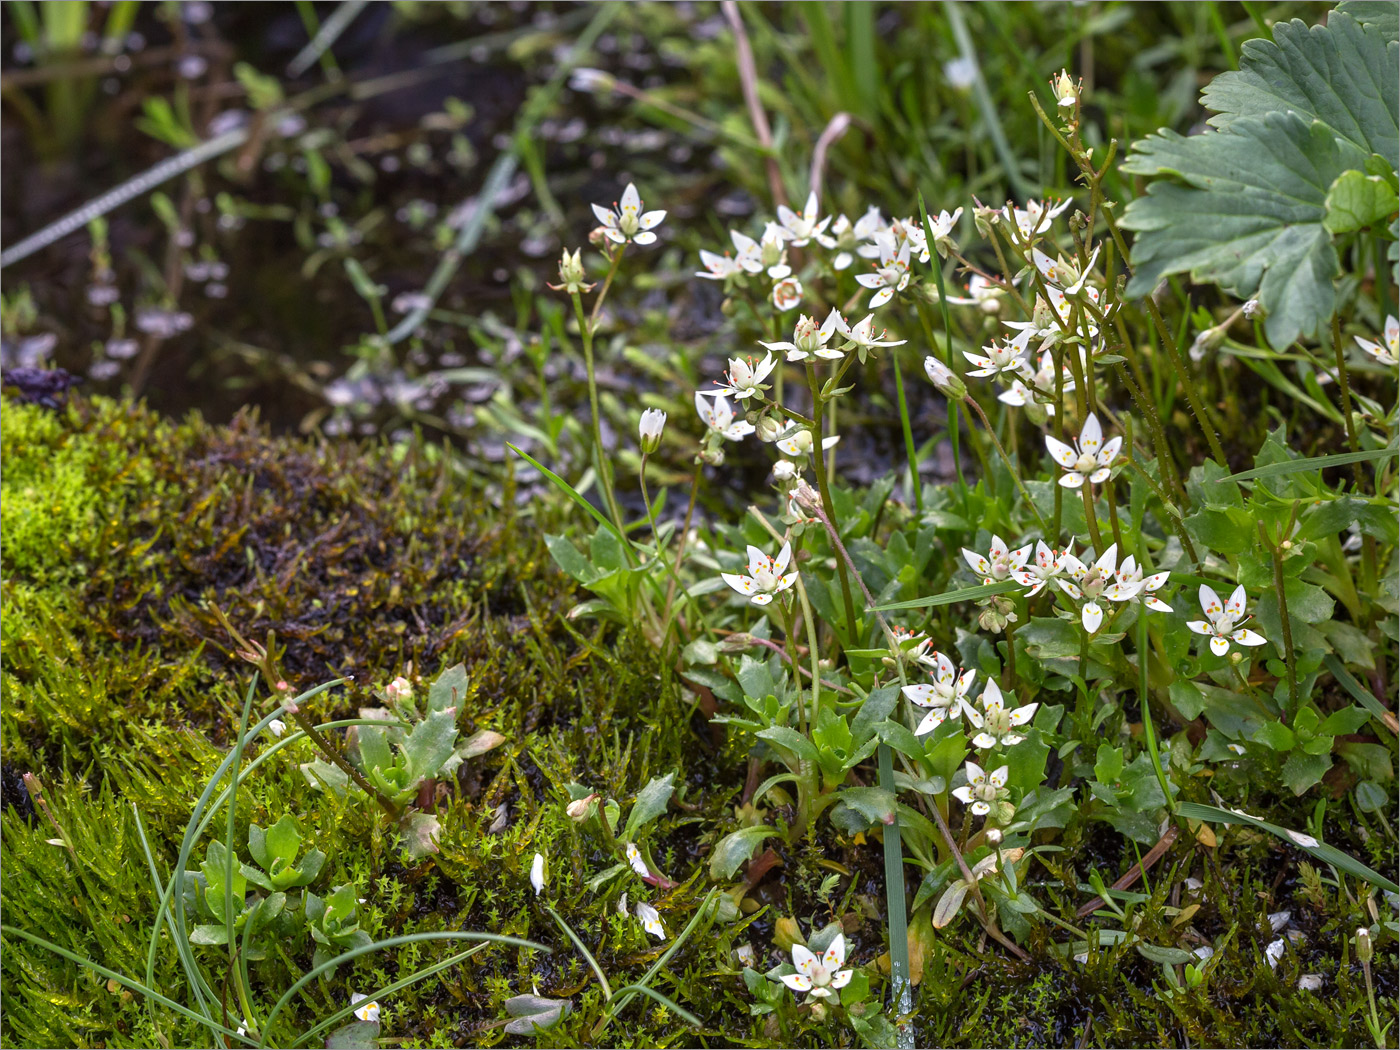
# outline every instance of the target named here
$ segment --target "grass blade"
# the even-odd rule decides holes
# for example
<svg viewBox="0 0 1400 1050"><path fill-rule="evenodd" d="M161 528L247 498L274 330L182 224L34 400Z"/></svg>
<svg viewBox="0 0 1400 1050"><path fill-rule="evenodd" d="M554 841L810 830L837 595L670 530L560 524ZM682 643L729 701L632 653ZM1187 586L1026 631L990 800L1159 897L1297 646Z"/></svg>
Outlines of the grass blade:
<svg viewBox="0 0 1400 1050"><path fill-rule="evenodd" d="M1312 845L1307 844L1315 841L1312 837L1292 831L1250 815L1214 806L1195 803L1180 803L1176 809L1176 815L1192 819L1230 824L1243 823L1268 832L1306 852L1315 858L1372 885L1400 894L1400 885L1376 872L1356 859L1332 846L1319 843Z"/></svg>
<svg viewBox="0 0 1400 1050"><path fill-rule="evenodd" d="M1229 475L1218 481L1237 481L1282 476L1330 467L1395 457L1399 451L1394 444L1383 448L1305 458L1276 463Z"/></svg>
<svg viewBox="0 0 1400 1050"><path fill-rule="evenodd" d="M508 443L508 447L536 468L562 492L588 513L603 526L614 532L625 545L629 542L616 526L564 479L516 446Z"/></svg>
<svg viewBox="0 0 1400 1050"><path fill-rule="evenodd" d="M645 985L638 984L627 986L619 990L618 994L631 993L646 995L657 1001L692 1026L701 1027L701 1022L692 1014L677 1005L673 1000L661 993Z"/></svg>
<svg viewBox="0 0 1400 1050"><path fill-rule="evenodd" d="M1344 667L1335 654L1327 654L1323 659L1324 664L1346 691L1394 734L1400 734L1400 724L1395 713L1390 711Z"/></svg>
<svg viewBox="0 0 1400 1050"><path fill-rule="evenodd" d="M573 930L557 912L550 905L544 905L545 909L569 938L583 956L598 978L606 1000L610 1001L614 994L602 969L596 959Z"/></svg>
<svg viewBox="0 0 1400 1050"><path fill-rule="evenodd" d="M443 940L457 940L480 941L533 949L549 953L550 949L545 945L512 936L471 931L435 931L393 937L344 952L307 972L286 991L270 1011L262 1029L262 1040L257 1045L261 1047L267 1046L266 1037L279 1013L288 1006L297 993L324 974L332 972L341 965L363 955L407 944Z"/></svg>
<svg viewBox="0 0 1400 1050"><path fill-rule="evenodd" d="M956 589L937 595L931 595L899 602L869 607L866 611L886 611L907 609L939 607L963 601L972 600L1013 591L1018 589L1019 585L1011 581Z"/></svg>
<svg viewBox="0 0 1400 1050"><path fill-rule="evenodd" d="M239 1035L236 1031L200 1014L136 981L78 954L28 932L11 926L0 926L0 934L20 938L52 952L80 965L88 967L101 976L113 981L211 1029L218 1035L251 1046L257 1045L253 1039Z"/></svg>

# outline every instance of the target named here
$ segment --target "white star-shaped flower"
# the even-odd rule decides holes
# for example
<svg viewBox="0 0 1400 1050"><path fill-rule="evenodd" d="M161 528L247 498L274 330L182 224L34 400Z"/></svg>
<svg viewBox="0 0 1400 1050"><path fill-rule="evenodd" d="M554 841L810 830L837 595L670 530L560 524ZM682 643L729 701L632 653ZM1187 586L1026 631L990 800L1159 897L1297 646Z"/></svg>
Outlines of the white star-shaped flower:
<svg viewBox="0 0 1400 1050"><path fill-rule="evenodd" d="M1004 799L1009 793L1006 787L1009 776L1009 766L1004 765L990 773L985 772L977 763L969 760L965 765L967 783L951 793L969 807L974 815L984 816L991 812L991 805Z"/></svg>
<svg viewBox="0 0 1400 1050"><path fill-rule="evenodd" d="M1031 597L1040 592L1050 580L1059 575L1063 567L1063 559L1068 552L1057 552L1038 539L1036 544L1035 559L1031 562L1011 571L1012 579L1027 589L1025 597Z"/></svg>
<svg viewBox="0 0 1400 1050"><path fill-rule="evenodd" d="M1400 323L1394 315L1386 317L1383 335L1383 343L1379 344L1359 337L1355 337L1356 342L1361 349L1380 363L1392 367L1400 366Z"/></svg>
<svg viewBox="0 0 1400 1050"><path fill-rule="evenodd" d="M1006 707L1001 689L996 681L989 678L979 701L983 710L979 712L969 701L963 700L962 705L969 722L980 732L972 738L973 747L983 749L1011 747L1025 739L1024 734L1014 730L1028 724L1039 706L1036 702L1011 710Z"/></svg>
<svg viewBox="0 0 1400 1050"><path fill-rule="evenodd" d="M1051 455L1066 472L1058 481L1065 488L1080 488L1087 482L1096 484L1108 479L1122 443L1122 436L1116 437L1104 443L1101 426L1095 414L1090 413L1085 420L1075 448L1047 434L1045 443Z"/></svg>
<svg viewBox="0 0 1400 1050"><path fill-rule="evenodd" d="M778 205L777 212L779 223L794 247L802 247L811 240L821 237L832 217L819 219L818 202L816 193L811 191L802 211L798 213L784 205Z"/></svg>
<svg viewBox="0 0 1400 1050"><path fill-rule="evenodd" d="M876 291L869 302L869 308L873 310L890 301L896 292L905 290L910 280L910 245L908 241L896 250L894 236L886 234L879 237L876 242L879 250L879 259L872 272L855 276L859 284Z"/></svg>
<svg viewBox="0 0 1400 1050"><path fill-rule="evenodd" d="M657 239L652 230L664 220L667 211L661 210L642 213L642 202L634 184L629 183L623 193L620 203L615 203L613 209L608 209L596 204L592 205L593 212L602 225L604 236L615 243L624 244L629 241L642 246L654 243Z"/></svg>
<svg viewBox="0 0 1400 1050"><path fill-rule="evenodd" d="M903 695L918 706L931 709L915 730L915 736L922 736L934 730L948 718L958 716L961 705L976 676L975 670L959 671L954 663L944 654L936 651L929 655L920 655L919 661L929 667L934 679L933 683L921 683L903 686Z"/></svg>
<svg viewBox="0 0 1400 1050"><path fill-rule="evenodd" d="M1210 649L1216 656L1224 656L1229 650L1231 642L1244 646L1258 646L1267 643L1265 637L1249 629L1238 626L1250 618L1245 612L1246 594L1243 585L1237 586L1228 602L1223 603L1215 591L1203 583L1199 590L1199 599L1206 621L1190 621L1187 625L1192 632L1210 637Z"/></svg>
<svg viewBox="0 0 1400 1050"><path fill-rule="evenodd" d="M838 317L837 329L849 343L863 350L903 345L907 340L885 339L886 329L877 334L873 332L874 314L868 314L863 320L853 325L848 324L844 317Z"/></svg>
<svg viewBox="0 0 1400 1050"><path fill-rule="evenodd" d="M771 603L775 595L790 588L796 582L799 572L786 573L792 555L790 543L785 543L776 558L771 558L762 551L751 545L747 547L749 575L722 572L721 577L731 588L749 597L751 604L762 606Z"/></svg>
<svg viewBox="0 0 1400 1050"><path fill-rule="evenodd" d="M853 977L853 969L842 970L845 960L846 947L843 935L839 932L820 958L804 945L794 943L792 950L793 967L799 972L781 976L782 982L795 992L806 992L812 998L830 998L835 991L845 987Z"/></svg>
<svg viewBox="0 0 1400 1050"><path fill-rule="evenodd" d="M834 360L839 360L845 355L843 350L827 345L831 337L845 321L834 308L819 327L811 316L801 315L797 321L791 341L768 342L760 341L760 345L771 351L785 353L787 362L805 361L812 357Z"/></svg>
<svg viewBox="0 0 1400 1050"><path fill-rule="evenodd" d="M1066 200L1052 206L1036 200L1029 200L1024 209L1016 208L1009 204L1002 209L1002 215L1005 220L1015 224L1022 240L1028 242L1048 230L1054 218L1068 208L1073 200Z"/></svg>
<svg viewBox="0 0 1400 1050"><path fill-rule="evenodd" d="M1019 374L1027 368L1024 357L1031 334L1030 330L1023 330L1010 340L999 343L994 339L990 344L982 347L983 355L964 350L962 355L977 368L966 373L970 377L984 377L998 375L1004 373Z"/></svg>
<svg viewBox="0 0 1400 1050"><path fill-rule="evenodd" d="M1017 571L1023 569L1031 554L1033 547L1029 544L1014 551L1010 550L1007 544L1000 536L993 534L990 548L986 556L966 548L961 549L964 558L970 568L981 579L983 584L990 584L1007 580Z"/></svg>
<svg viewBox="0 0 1400 1050"><path fill-rule="evenodd" d="M744 400L755 395L765 389L763 382L776 366L778 360L768 353L761 362L751 357L729 359L729 367L725 374L726 383L716 383L718 392L731 395L739 400Z"/></svg>
<svg viewBox="0 0 1400 1050"><path fill-rule="evenodd" d="M698 414L707 427L727 440L739 440L755 432L755 427L742 418L736 419L732 408L727 398L722 394L707 395L697 390L695 397L695 403ZM707 401L707 396L713 399Z"/></svg>
<svg viewBox="0 0 1400 1050"><path fill-rule="evenodd" d="M1171 606L1155 597L1155 593L1166 583L1170 576L1170 572L1160 572L1144 577L1142 568L1137 563L1133 555L1128 555L1116 572L1116 583L1104 593L1112 600L1121 601L1126 599L1117 595L1116 587L1138 587L1129 597L1141 596L1144 604L1150 609L1157 611L1170 612L1174 611Z"/></svg>

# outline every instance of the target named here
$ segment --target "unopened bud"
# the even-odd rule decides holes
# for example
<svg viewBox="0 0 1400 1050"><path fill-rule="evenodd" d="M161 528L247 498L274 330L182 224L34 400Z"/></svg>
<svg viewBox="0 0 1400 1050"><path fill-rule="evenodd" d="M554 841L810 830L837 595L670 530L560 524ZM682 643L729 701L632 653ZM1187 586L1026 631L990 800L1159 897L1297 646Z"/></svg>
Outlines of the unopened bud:
<svg viewBox="0 0 1400 1050"><path fill-rule="evenodd" d="M1036 426L1044 426L1049 418L1049 412L1047 406L1030 397L1022 407L1022 411L1030 422Z"/></svg>
<svg viewBox="0 0 1400 1050"><path fill-rule="evenodd" d="M1003 833L999 828L991 827L986 830L986 838L988 842L993 845L999 844L1002 841Z"/></svg>
<svg viewBox="0 0 1400 1050"><path fill-rule="evenodd" d="M968 392L963 380L946 365L935 357L931 355L925 358L924 367L927 376L938 391L951 400L965 401Z"/></svg>
<svg viewBox="0 0 1400 1050"><path fill-rule="evenodd" d="M646 409L641 415L639 426L640 445L644 455L654 453L659 447L661 438L667 419L667 414L659 409Z"/></svg>
<svg viewBox="0 0 1400 1050"><path fill-rule="evenodd" d="M776 480L781 481L787 481L797 476L799 472L796 464L790 460L780 460L773 466L773 475Z"/></svg>
<svg viewBox="0 0 1400 1050"><path fill-rule="evenodd" d="M978 203L973 212L974 224L980 235L986 238L991 238L991 229L1000 222L1002 217L999 210Z"/></svg>
<svg viewBox="0 0 1400 1050"><path fill-rule="evenodd" d="M1373 956L1373 949L1369 929L1363 926L1357 929L1355 936L1358 961L1364 964L1369 964Z"/></svg>
<svg viewBox="0 0 1400 1050"><path fill-rule="evenodd" d="M566 814L573 820L577 822L583 822L589 819L591 809L598 796L595 792L583 798L572 801L566 806Z"/></svg>
<svg viewBox="0 0 1400 1050"><path fill-rule="evenodd" d="M1058 331L1056 316L1051 306L1042 298L1037 298L1033 311L1032 322L1040 329L1046 331Z"/></svg>
<svg viewBox="0 0 1400 1050"><path fill-rule="evenodd" d="M786 428L781 420L772 416L765 415L757 421L755 432L760 441L771 443L778 440L782 435Z"/></svg>
<svg viewBox="0 0 1400 1050"><path fill-rule="evenodd" d="M404 676L398 676L384 688L385 696L392 701L405 700L411 697L413 690L411 683Z"/></svg>
<svg viewBox="0 0 1400 1050"><path fill-rule="evenodd" d="M1243 304L1242 310L1245 317L1252 320L1262 318L1265 312L1257 299L1250 299Z"/></svg>

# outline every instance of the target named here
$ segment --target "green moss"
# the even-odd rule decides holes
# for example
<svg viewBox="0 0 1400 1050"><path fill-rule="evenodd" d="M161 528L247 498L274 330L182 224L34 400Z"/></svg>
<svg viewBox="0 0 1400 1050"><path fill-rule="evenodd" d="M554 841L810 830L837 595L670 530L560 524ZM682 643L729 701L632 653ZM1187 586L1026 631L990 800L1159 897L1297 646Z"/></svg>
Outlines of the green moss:
<svg viewBox="0 0 1400 1050"><path fill-rule="evenodd" d="M384 1003L385 1032L407 1046L520 1045L501 1030L505 999L531 989L573 1002L575 1014L533 1041L542 1046L855 1045L847 1028L755 1016L732 949L746 942L771 966L775 920L796 915L804 928L845 914L852 962L876 976L885 948L880 843L844 840L823 823L814 842L777 850L780 863L747 897L742 924L709 926L661 969L654 986L700 1018L699 1031L641 999L595 1038L605 1005L591 970L542 905L550 903L586 943L616 988L639 979L664 949L617 907L630 883L589 884L613 859L561 810L575 780L627 802L652 776L676 772L676 803L647 841L655 861L682 886L647 895L674 937L707 893L706 850L733 825L747 756L739 745L714 742L688 694L642 639L564 618L576 597L549 560L540 535L561 526L556 507L532 505L522 518L513 492L487 492L435 448L271 438L246 417L228 428L164 421L138 407L78 400L62 415L5 406L5 577L0 595L0 725L7 786L21 769L41 774L52 815L76 849L71 857L44 812L8 805L0 817L5 920L131 976L142 977L155 907L136 811L162 879L174 864L192 804L225 751L249 677L208 607L216 603L252 638L276 631L285 676L300 688L344 672L356 678L312 706L316 717L348 713L410 660L426 677L461 659L471 675L459 728L502 732L506 745L468 762L437 802L440 853L416 862L402 853L397 833L365 800L313 792L296 766L315 757L306 743L259 769L239 795L235 842L290 812L329 861L313 889L353 882L373 936L468 928L531 937L553 948L548 956L494 947ZM1033 925L1026 964L982 943L970 922L937 932L916 996L921 1045L1361 1045L1365 983L1342 943L1366 917L1364 906L1271 837L1233 827L1214 849L1179 840L1150 872L1150 899L1133 907L1128 924L1152 944L1221 944L1207 987L1170 998L1162 970L1129 946L1105 946L1084 965L1055 955L1063 930ZM15 1046L206 1046L207 1035L165 1010L158 1015L85 969L13 938L0 956L0 1041ZM1028 892L1066 922L1121 930L1120 918L1076 919L1090 871L1113 882L1137 856L1106 824L1076 814L1026 875ZM444 954L438 946L411 946L358 959L300 996L279 1035L306 1028L348 1000ZM291 942L252 971L263 1011L310 965L311 945ZM1325 818L1326 838L1387 872L1397 863L1394 840L1363 836L1336 802ZM1269 912L1288 909L1304 938L1273 971L1263 959ZM188 996L168 932L157 944L154 986L179 1001ZM1282 824L1307 827L1315 800L1260 799ZM1394 953L1374 962L1381 1009L1395 1016ZM527 877L536 850L548 857L550 884L537 899ZM1325 974L1322 995L1296 992L1300 972ZM834 862L844 873L827 904L817 891ZM1186 874L1205 881L1194 902L1179 895ZM217 949L199 949L213 979L222 974Z"/></svg>

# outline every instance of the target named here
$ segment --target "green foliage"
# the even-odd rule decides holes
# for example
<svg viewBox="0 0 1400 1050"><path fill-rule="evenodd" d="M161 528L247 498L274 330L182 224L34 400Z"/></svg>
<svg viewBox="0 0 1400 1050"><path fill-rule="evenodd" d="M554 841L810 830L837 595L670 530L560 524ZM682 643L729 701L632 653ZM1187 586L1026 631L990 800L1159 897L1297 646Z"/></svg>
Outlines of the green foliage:
<svg viewBox="0 0 1400 1050"><path fill-rule="evenodd" d="M1373 225L1390 217L1395 188L1395 160L1400 149L1396 112L1400 102L1400 43L1378 26L1362 26L1345 14L1335 12L1326 25L1309 29L1299 20L1275 26L1274 41L1252 41L1244 46L1240 71L1222 74L1203 92L1202 103L1217 113L1211 122L1219 131L1187 138L1167 130L1135 143L1122 171L1142 175L1174 175L1182 184L1159 180L1125 210L1123 225L1138 232L1129 294L1147 294L1167 275L1189 272L1196 281L1216 283L1242 298L1257 297L1267 314L1266 331L1273 346L1285 347L1301 335L1315 335L1335 313L1334 281L1342 272L1332 234ZM1365 180L1373 154L1377 157L1376 184Z"/></svg>

